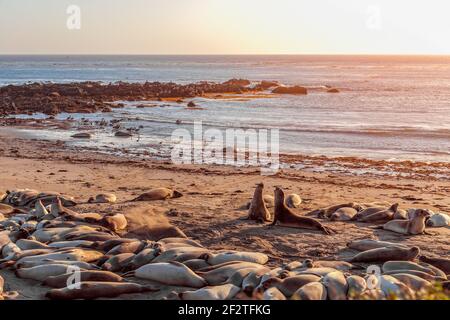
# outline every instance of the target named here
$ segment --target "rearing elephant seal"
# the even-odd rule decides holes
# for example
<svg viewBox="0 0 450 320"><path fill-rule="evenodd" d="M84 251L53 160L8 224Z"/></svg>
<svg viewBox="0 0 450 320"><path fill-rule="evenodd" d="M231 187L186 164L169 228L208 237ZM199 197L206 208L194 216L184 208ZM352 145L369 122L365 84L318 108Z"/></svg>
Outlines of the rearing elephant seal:
<svg viewBox="0 0 450 320"><path fill-rule="evenodd" d="M249 210L247 219L252 220L257 220L255 221L262 222L271 221L271 215L267 208L263 198L263 194L264 184L259 182L256 186L256 187L253 198L251 202Z"/></svg>
<svg viewBox="0 0 450 320"><path fill-rule="evenodd" d="M153 189L148 192L142 194L136 198L131 201L146 201L165 200L171 198L177 198L182 197L182 193L178 192L178 191L166 188L155 188L157 189Z"/></svg>
<svg viewBox="0 0 450 320"><path fill-rule="evenodd" d="M331 229L323 225L318 221L312 218L299 216L292 212L285 204L285 195L282 189L276 186L275 191L275 211L273 223L270 225L274 226L278 222L280 226L299 228L309 229L314 230L319 230L327 234L334 233Z"/></svg>
<svg viewBox="0 0 450 320"><path fill-rule="evenodd" d="M416 214L414 218L410 220L393 220L388 222L381 227L382 229L391 231L402 234L409 235L416 235L425 233L426 219L430 216L429 212L423 210L419 210Z"/></svg>
<svg viewBox="0 0 450 320"><path fill-rule="evenodd" d="M361 262L365 263L378 262L384 262L393 260L404 261L411 261L415 259L419 254L421 250L417 247L413 247L409 249L395 246L389 246L391 247L386 247L368 250L360 253L351 258L348 262Z"/></svg>

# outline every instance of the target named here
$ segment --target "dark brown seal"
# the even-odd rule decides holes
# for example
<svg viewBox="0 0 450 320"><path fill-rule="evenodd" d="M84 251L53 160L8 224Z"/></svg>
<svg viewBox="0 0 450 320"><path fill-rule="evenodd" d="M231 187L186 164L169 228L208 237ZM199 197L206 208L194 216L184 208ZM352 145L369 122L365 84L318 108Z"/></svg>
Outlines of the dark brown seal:
<svg viewBox="0 0 450 320"><path fill-rule="evenodd" d="M312 218L299 216L292 212L285 204L285 195L282 189L276 186L275 191L275 212L273 221L272 226L277 223L281 226L299 228L315 230L319 230L327 234L335 233L334 231L327 227L323 225L317 220Z"/></svg>

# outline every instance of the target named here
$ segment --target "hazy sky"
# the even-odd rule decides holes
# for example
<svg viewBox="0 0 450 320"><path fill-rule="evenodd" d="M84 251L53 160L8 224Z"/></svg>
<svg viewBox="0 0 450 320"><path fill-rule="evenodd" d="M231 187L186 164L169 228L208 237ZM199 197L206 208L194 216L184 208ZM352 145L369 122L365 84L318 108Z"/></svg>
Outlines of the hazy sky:
<svg viewBox="0 0 450 320"><path fill-rule="evenodd" d="M270 54L275 53L308 54L312 53L325 54L450 54L450 0L444 0L134 0L0 0L0 53L55 53L168 54ZM81 11L81 29L69 30L67 26L67 8L71 5L77 5Z"/></svg>

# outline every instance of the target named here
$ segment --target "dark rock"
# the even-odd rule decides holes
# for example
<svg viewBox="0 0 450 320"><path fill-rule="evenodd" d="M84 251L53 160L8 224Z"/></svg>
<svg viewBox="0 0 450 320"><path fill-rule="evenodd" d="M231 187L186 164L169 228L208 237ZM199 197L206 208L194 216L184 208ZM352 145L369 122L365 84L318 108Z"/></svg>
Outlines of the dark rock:
<svg viewBox="0 0 450 320"><path fill-rule="evenodd" d="M132 133L124 131L117 131L115 134L116 137L132 137Z"/></svg>
<svg viewBox="0 0 450 320"><path fill-rule="evenodd" d="M280 86L271 91L273 92L271 93L280 94L290 94L301 95L305 95L307 94L307 90L305 87L297 86L286 87L284 86Z"/></svg>
<svg viewBox="0 0 450 320"><path fill-rule="evenodd" d="M90 133L84 132L80 132L82 133L77 133L71 136L73 138L90 139L92 137Z"/></svg>
<svg viewBox="0 0 450 320"><path fill-rule="evenodd" d="M340 91L336 88L330 88L332 89L328 89L327 92L330 93L339 93Z"/></svg>
<svg viewBox="0 0 450 320"><path fill-rule="evenodd" d="M278 87L279 85L279 83L275 81L268 81L262 80L258 85L262 90L266 90L274 87Z"/></svg>

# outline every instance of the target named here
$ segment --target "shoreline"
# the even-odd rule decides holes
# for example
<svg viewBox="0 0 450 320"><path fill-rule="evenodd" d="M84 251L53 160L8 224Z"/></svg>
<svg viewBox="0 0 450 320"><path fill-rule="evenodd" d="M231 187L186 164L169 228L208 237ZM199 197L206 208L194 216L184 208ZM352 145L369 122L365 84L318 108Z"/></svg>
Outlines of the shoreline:
<svg viewBox="0 0 450 320"><path fill-rule="evenodd" d="M57 191L74 196L81 203L75 208L79 212L122 213L128 217L137 214L154 223L169 224L178 228L190 238L197 240L211 250L239 250L265 253L269 258L268 267L274 267L292 261L308 259L321 260L342 260L352 257L356 252L346 246L351 241L361 239L374 239L418 247L429 256L449 258L450 249L450 227L428 228L434 235L407 236L383 230L373 230L373 224L320 220L323 224L336 230L336 234L328 236L316 231L278 227L272 228L250 221L242 220L247 214L245 206L252 197L255 184L264 181L266 194L272 194L274 186L282 186L286 191L299 194L304 201L294 212L301 215L310 211L337 203L385 201L400 204L400 208L426 208L438 212L450 213L450 181L415 179L396 177L366 177L324 173L317 173L285 168L273 176L261 176L258 169L207 165L175 165L166 161L143 160L139 158L121 157L88 150L67 148L63 142L34 140L6 135L4 131L0 131L0 177L0 191L18 188L29 188L44 191ZM47 289L36 285L35 281L16 278L10 270L0 270L0 274L6 279L10 289L24 293L21 299L42 299ZM140 203L127 202L142 193L158 187L169 187L184 193L182 198ZM113 204L85 204L86 199L102 192L110 192L116 194L119 202ZM124 295L117 299L163 299L175 288L163 287L158 293Z"/></svg>
<svg viewBox="0 0 450 320"><path fill-rule="evenodd" d="M350 176L371 177L400 177L414 179L424 179L429 181L440 180L450 181L450 162L406 160L401 159L393 160L363 158L356 156L338 156L310 155L298 153L279 153L280 170L291 169L315 173L326 173ZM152 153L135 148L107 146L103 148L96 146L77 145L76 141L90 141L83 139L79 140L70 138L63 140L57 138L51 139L45 139L23 132L24 129L33 131L58 129L65 130L71 129L76 133L79 129L72 127L71 121L65 120L47 119L43 120L10 118L8 119L0 119L0 136L6 136L10 135L28 140L56 141L60 144L64 144L64 148L76 150L87 150L98 153L132 159L139 158L147 161L165 162L170 161L170 155L163 153L161 145L156 144L152 146L157 152ZM228 166L224 164L209 164L213 166Z"/></svg>

